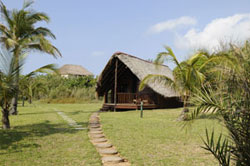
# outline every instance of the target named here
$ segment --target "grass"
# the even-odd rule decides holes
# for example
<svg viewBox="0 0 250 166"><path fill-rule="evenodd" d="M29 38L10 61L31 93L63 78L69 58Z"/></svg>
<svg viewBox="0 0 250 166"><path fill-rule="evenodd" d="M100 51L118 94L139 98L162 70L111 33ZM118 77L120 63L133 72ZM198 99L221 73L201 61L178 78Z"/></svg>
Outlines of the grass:
<svg viewBox="0 0 250 166"><path fill-rule="evenodd" d="M87 127L90 114L100 108L100 104L95 103L93 104L40 104L30 105L27 107L19 107L19 115L10 117L12 129L8 131L4 131L0 129L0 166L32 166L36 165L47 166L86 166L101 166L100 157L88 139L87 130L76 130L71 127L57 114L55 110L58 110L64 113L79 124L83 125L83 127Z"/></svg>
<svg viewBox="0 0 250 166"><path fill-rule="evenodd" d="M87 127L90 114L100 108L101 103L77 104L40 104L27 105L26 107L19 107L19 115L10 117L12 129L8 131L4 131L0 129L0 166L32 166L36 165L49 166L101 166L100 157L90 142L87 135L87 130L76 130L68 125L56 111L62 112L82 126ZM123 157L127 158L135 166L149 165L157 166L180 165L184 166L199 165L217 165L217 163L211 155L199 147L202 145L201 137L204 137L205 129L207 126L210 130L214 128L217 134L224 130L212 116L211 119L199 119L187 130L181 130L181 123L176 121L181 109L170 109L168 110L150 110L144 111L144 118L141 120L139 111L116 112L101 113L101 122L103 125L105 135L111 140Z"/></svg>
<svg viewBox="0 0 250 166"><path fill-rule="evenodd" d="M105 134L117 148L121 155L128 159L133 165L138 166L146 165L147 166L169 166L174 165L191 166L213 166L218 164L211 154L199 147L203 144L201 138L205 136L205 130L206 126L210 130L214 129L217 134L224 131L219 122L214 119L200 119L194 122L190 128L181 129L181 123L176 121L177 118L181 111L181 109L169 109L167 110L148 110L144 111L144 119L140 118L140 111L115 112L103 113L101 115L101 121Z"/></svg>

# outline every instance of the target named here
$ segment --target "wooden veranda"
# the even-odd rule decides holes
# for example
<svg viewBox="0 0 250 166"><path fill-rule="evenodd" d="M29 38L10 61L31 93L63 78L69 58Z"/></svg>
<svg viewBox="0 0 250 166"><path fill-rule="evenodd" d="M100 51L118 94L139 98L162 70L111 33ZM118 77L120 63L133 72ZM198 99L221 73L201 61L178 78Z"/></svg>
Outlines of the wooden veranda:
<svg viewBox="0 0 250 166"><path fill-rule="evenodd" d="M103 105L103 110L107 110L126 109L139 109L141 105L141 102L143 102L143 107L146 109L153 109L157 108L157 105L154 100L152 100L153 97L155 97L151 94L129 93L117 93L116 98L117 102L110 102L112 101L111 96L106 96L104 100L105 100L104 104Z"/></svg>

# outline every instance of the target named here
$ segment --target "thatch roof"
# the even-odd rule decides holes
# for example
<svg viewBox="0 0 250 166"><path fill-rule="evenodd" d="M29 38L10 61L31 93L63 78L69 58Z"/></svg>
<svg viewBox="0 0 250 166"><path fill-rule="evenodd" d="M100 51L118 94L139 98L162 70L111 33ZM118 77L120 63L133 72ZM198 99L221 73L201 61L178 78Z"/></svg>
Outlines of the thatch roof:
<svg viewBox="0 0 250 166"><path fill-rule="evenodd" d="M80 65L65 64L67 65L63 65L59 70L59 74L64 75L74 75L83 76L87 76L94 75L86 69Z"/></svg>
<svg viewBox="0 0 250 166"><path fill-rule="evenodd" d="M173 79L172 71L170 70L168 66L162 65L157 65L157 66L153 63L124 53L120 52L116 52L111 58L101 74L98 81L98 86L102 86L102 80L108 69L112 65L115 58L117 58L128 68L129 68L132 73L140 80L141 80L147 76L147 75L152 74L164 75L172 79ZM150 81L147 85L153 90L157 93L160 94L165 97L175 97L180 96L171 88L166 86L165 82L155 81L156 82ZM97 88L97 93L98 91L98 87Z"/></svg>

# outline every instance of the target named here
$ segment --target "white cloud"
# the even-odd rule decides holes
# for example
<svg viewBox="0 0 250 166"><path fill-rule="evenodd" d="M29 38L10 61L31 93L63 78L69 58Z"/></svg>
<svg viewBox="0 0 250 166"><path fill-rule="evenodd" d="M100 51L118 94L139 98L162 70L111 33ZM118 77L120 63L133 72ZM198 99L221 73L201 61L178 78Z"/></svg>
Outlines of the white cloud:
<svg viewBox="0 0 250 166"><path fill-rule="evenodd" d="M173 30L177 28L178 27L190 25L195 25L197 21L196 20L195 18L187 16L184 16L176 19L168 20L167 21L158 23L149 28L148 32L151 33L160 33L167 30Z"/></svg>
<svg viewBox="0 0 250 166"><path fill-rule="evenodd" d="M96 57L100 56L103 56L105 53L102 51L95 51L90 54L93 56L98 56Z"/></svg>
<svg viewBox="0 0 250 166"><path fill-rule="evenodd" d="M214 51L219 48L221 43L236 42L241 42L246 40L250 38L250 13L246 14L237 14L229 17L223 18L214 19L201 30L198 30L194 28L190 29L186 34L182 35L178 35L175 41L175 46L180 49L196 49L205 48Z"/></svg>

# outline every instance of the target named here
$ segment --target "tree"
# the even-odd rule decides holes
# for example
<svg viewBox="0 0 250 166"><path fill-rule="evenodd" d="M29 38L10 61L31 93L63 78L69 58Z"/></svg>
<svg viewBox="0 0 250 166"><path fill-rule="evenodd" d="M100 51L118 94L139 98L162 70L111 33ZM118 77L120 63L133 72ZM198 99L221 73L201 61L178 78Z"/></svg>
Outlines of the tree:
<svg viewBox="0 0 250 166"><path fill-rule="evenodd" d="M42 27L34 27L39 22L44 21L48 23L50 19L45 13L35 11L30 9L30 7L33 3L33 1L24 1L23 9L19 10L15 9L11 11L8 10L5 5L1 1L0 7L0 11L2 15L2 18L4 22L0 23L0 42L4 45L6 49L13 53L14 58L16 67L20 66L19 65L19 60L20 56L31 51L37 51L44 52L51 55L55 57L61 56L61 54L57 48L51 44L51 42L46 38L49 37L55 40L55 36L48 28ZM19 73L16 73L16 79L15 84L17 89L15 97L13 101L13 113L17 115L17 107L18 91Z"/></svg>
<svg viewBox="0 0 250 166"><path fill-rule="evenodd" d="M203 148L209 151L218 161L221 166L229 166L233 159L237 166L246 166L250 165L250 140L249 142L250 134L250 45L247 41L243 47L237 47L231 44L231 48L222 54L226 55L230 61L234 63L234 66L227 66L217 63L216 67L218 73L222 73L220 78L215 81L211 82L216 85L202 87L191 101L195 104L196 108L191 115L191 120L196 119L201 114L210 114L217 113L222 119L223 124L229 133L228 137L222 138L222 133L216 141L215 139L213 130L211 134L206 130L206 139L203 140L204 144ZM219 60L220 52L217 59Z"/></svg>
<svg viewBox="0 0 250 166"><path fill-rule="evenodd" d="M19 87L19 94L22 100L22 105L24 108L25 102L26 99L27 101L28 92L27 87L28 83L28 79L25 78L25 76L20 76Z"/></svg>
<svg viewBox="0 0 250 166"><path fill-rule="evenodd" d="M29 104L32 104L32 100L35 94L41 92L47 93L46 92L46 85L39 81L38 81L34 78L37 72L38 73L44 73L49 74L53 73L54 74L58 74L56 66L54 64L50 64L39 68L32 72L28 74L21 77L20 76L19 85L19 89L23 102L22 106L23 105L24 107L24 102L27 97Z"/></svg>
<svg viewBox="0 0 250 166"><path fill-rule="evenodd" d="M16 83L16 75L19 74L22 67L24 63L25 58L21 58L19 62L19 63L18 67L15 62L15 57L7 50L1 50L0 55L0 105L2 109L2 121L3 129L10 129L9 113L11 105L11 99L15 96L18 89L17 90ZM55 66L56 65L50 64L42 67L36 70L31 72L24 77L23 79L31 78L33 76L37 73L39 72L41 73L58 71L57 70Z"/></svg>
<svg viewBox="0 0 250 166"><path fill-rule="evenodd" d="M184 61L180 63L177 59L171 48L167 46L165 46L166 52L162 52L158 54L156 60L155 59L156 68L158 64L159 65L163 64L166 60L171 60L176 66L176 67L173 72L173 75L174 79L172 79L164 75L154 75L152 74L145 77L141 82L139 89L142 90L146 85L148 81L152 80L154 81L159 80L164 81L167 86L174 89L175 91L179 93L184 103L184 111L188 110L187 109L188 101L190 95L197 87L201 86L201 85L205 78L204 74L199 70L203 69L199 67L198 62L202 59L207 59L206 55L208 55L206 53L202 52L196 53L193 57L186 61Z"/></svg>
<svg viewBox="0 0 250 166"><path fill-rule="evenodd" d="M9 112L11 104L11 100L15 95L17 91L15 84L15 79L20 69L21 65L17 66L15 64L15 60L8 51L6 51L0 53L0 98L0 103L2 110L2 121L3 129L10 129Z"/></svg>

